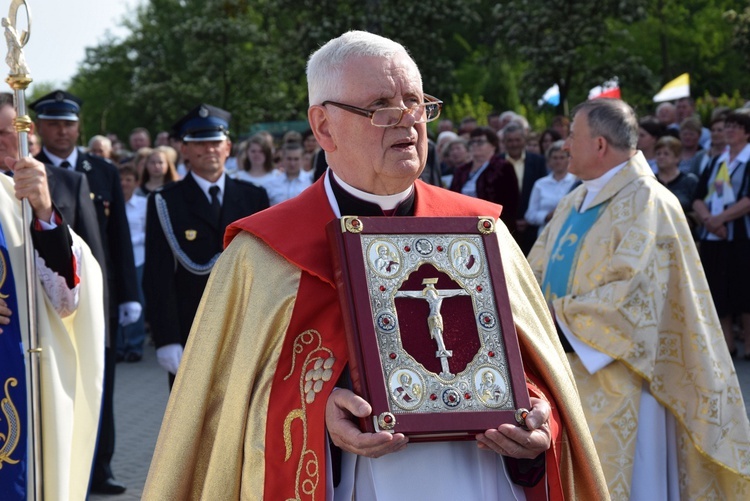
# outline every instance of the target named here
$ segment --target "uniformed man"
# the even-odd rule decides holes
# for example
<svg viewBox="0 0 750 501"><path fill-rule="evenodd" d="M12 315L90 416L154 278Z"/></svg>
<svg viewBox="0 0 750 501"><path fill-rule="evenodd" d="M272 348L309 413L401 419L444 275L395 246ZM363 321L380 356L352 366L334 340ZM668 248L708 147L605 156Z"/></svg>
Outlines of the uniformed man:
<svg viewBox="0 0 750 501"><path fill-rule="evenodd" d="M211 269L223 248L224 229L233 221L267 208L270 203L265 190L249 183L229 178L224 171L224 164L231 151L231 143L228 136L229 113L213 106L202 104L192 110L174 125L175 131L182 140L181 153L191 167L190 172L181 181L167 185L148 196L145 263L143 285L147 308L146 319L150 324L159 362L169 373L170 388L177 371L193 320Z"/></svg>
<svg viewBox="0 0 750 501"><path fill-rule="evenodd" d="M100 431L92 481L92 491L111 494L117 494L125 491L125 486L115 480L110 465L114 449L115 437L113 403L115 356L114 326L130 324L140 316L141 308L138 298L134 261L124 199L117 168L108 161L79 149L76 145L79 138L79 114L82 101L73 95L59 89L31 103L30 108L37 113L37 130L42 140L42 150L35 158L43 163L80 172L86 176L96 211L105 263L101 266L105 271L108 283L109 297L108 313L110 326L105 353L105 382Z"/></svg>

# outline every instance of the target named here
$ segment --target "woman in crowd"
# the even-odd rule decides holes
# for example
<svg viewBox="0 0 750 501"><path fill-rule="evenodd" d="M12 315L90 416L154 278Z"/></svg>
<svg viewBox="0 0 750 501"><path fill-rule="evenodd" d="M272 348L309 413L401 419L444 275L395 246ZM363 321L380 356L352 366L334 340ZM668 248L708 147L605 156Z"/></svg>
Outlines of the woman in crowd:
<svg viewBox="0 0 750 501"><path fill-rule="evenodd" d="M179 179L174 162L174 156L172 148L165 146L161 146L152 150L151 154L146 158L144 171L140 187L140 194L144 196L169 183Z"/></svg>
<svg viewBox="0 0 750 501"><path fill-rule="evenodd" d="M121 185L125 201L126 214L130 231L136 274L138 294L138 299L145 311L145 301L141 286L145 257L145 235L147 199L137 194L138 182L137 170L132 163L127 163L119 167ZM143 311L137 321L124 327L118 325L116 355L118 360L123 360L127 362L137 362L142 359L144 342L146 337L145 319Z"/></svg>
<svg viewBox="0 0 750 501"><path fill-rule="evenodd" d="M726 145L724 134L724 122L727 112L716 114L715 110L710 124L711 142L710 150L700 150L693 159L689 171L700 178L703 172L713 159L719 156L723 152Z"/></svg>
<svg viewBox="0 0 750 501"><path fill-rule="evenodd" d="M655 117L649 116L639 119L639 133L637 147L643 154L653 171L656 172L657 168L655 154L655 146L657 141L666 134L666 128Z"/></svg>
<svg viewBox="0 0 750 501"><path fill-rule="evenodd" d="M658 140L655 146L656 161L658 170L656 174L658 181L666 187L676 196L680 203L691 227L695 227L695 219L691 217L692 209L692 204L698 182L698 178L694 174L681 172L678 166L682 148L681 142L677 139L671 136L664 136Z"/></svg>
<svg viewBox="0 0 750 501"><path fill-rule="evenodd" d="M682 152L679 164L679 170L683 172L689 172L692 161L701 148L700 143L702 128L700 120L696 117L688 117L680 123L679 137L682 144Z"/></svg>
<svg viewBox="0 0 750 501"><path fill-rule="evenodd" d="M559 202L571 189L576 181L576 177L568 172L569 157L567 152L563 150L564 140L558 140L549 146L546 153L547 166L550 171L548 175L537 180L533 186L527 211L524 217L529 224L539 226L539 234L543 227L552 217Z"/></svg>
<svg viewBox="0 0 750 501"><path fill-rule="evenodd" d="M560 133L554 129L550 128L543 131L539 139L539 148L540 154L546 156L546 152L553 143L562 139Z"/></svg>
<svg viewBox="0 0 750 501"><path fill-rule="evenodd" d="M471 161L455 169L450 190L493 202L503 206L501 218L511 232L515 230L519 200L518 183L513 166L508 162L498 156L499 141L494 130L488 127L479 127L470 132L469 149Z"/></svg>
<svg viewBox="0 0 750 501"><path fill-rule="evenodd" d="M703 226L700 236L700 256L729 350L733 356L737 354L732 329L732 315L741 315L745 342L744 358L750 359L750 278L750 181L750 113L732 112L726 116L724 127L725 139L728 147L703 173L699 181L693 206Z"/></svg>
<svg viewBox="0 0 750 501"><path fill-rule="evenodd" d="M238 156L239 165L235 175L236 179L253 183L257 186L264 187L271 179L280 174L274 169L273 160L273 153L265 138L259 135L254 135L247 140L241 145Z"/></svg>

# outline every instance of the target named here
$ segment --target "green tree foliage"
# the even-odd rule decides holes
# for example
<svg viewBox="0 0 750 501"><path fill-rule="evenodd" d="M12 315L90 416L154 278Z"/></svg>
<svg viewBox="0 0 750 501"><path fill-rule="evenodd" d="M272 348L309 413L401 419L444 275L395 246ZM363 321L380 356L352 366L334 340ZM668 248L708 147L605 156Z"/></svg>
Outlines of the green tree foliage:
<svg viewBox="0 0 750 501"><path fill-rule="evenodd" d="M746 0L744 9L739 12L731 8L724 13L723 18L733 27L733 46L738 52L744 56L744 67L745 71L750 70L750 6Z"/></svg>
<svg viewBox="0 0 750 501"><path fill-rule="evenodd" d="M556 82L573 104L587 98L588 89L617 75L626 100L652 108L651 97L666 80L689 70L697 92L732 93L736 88L747 95L748 81L741 72L741 54L749 53L748 21L735 23L735 48L731 49L732 27L722 16L732 0L467 0L426 0L418 3L395 0L151 0L142 4L125 25L130 34L122 39L111 38L87 51L85 60L72 82L70 90L84 98L84 137L110 130L124 138L133 127L144 126L154 132L169 128L181 114L203 101L232 111L234 136L245 135L256 122L305 120L307 107L305 66L308 55L332 37L351 29L367 29L405 44L422 71L425 91L444 99L448 116L461 119L460 112L486 114L486 109L527 111L535 123L545 122L535 103L546 89Z"/></svg>
<svg viewBox="0 0 750 501"><path fill-rule="evenodd" d="M619 27L628 30L630 36L624 40L623 49L631 53L638 54L643 62L652 72L650 78L630 79L623 84L626 99L640 109L642 113L650 113L654 106L651 98L667 82L686 72L690 74L692 96L700 96L707 92L713 95L730 94L737 90L746 95L750 92L750 83L742 66L742 52L732 47L732 33L730 25L724 17L724 12L738 2L731 0L649 0L647 7L647 16L633 25Z"/></svg>
<svg viewBox="0 0 750 501"><path fill-rule="evenodd" d="M573 2L566 0L504 0L497 3L493 11L497 23L496 32L502 48L524 63L524 71L521 79L523 91L522 96L526 102L535 102L547 88L556 83L560 88L561 102L557 112L562 112L568 99L572 102L578 102L586 98L589 89L617 75L622 80L627 75L649 73L641 63L638 55L622 50L622 42L628 35L627 31L615 28L615 20L625 25L631 24L645 15L645 0L578 0Z"/></svg>

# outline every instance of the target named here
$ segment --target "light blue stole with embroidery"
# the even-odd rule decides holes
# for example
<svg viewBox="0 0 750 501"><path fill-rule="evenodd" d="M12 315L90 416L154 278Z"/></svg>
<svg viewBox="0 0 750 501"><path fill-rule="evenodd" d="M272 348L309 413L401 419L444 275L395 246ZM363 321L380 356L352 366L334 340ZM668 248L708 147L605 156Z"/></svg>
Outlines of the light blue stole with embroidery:
<svg viewBox="0 0 750 501"><path fill-rule="evenodd" d="M609 202L605 202L592 207L581 213L573 207L561 228L548 261L542 287L545 298L548 302L566 295L570 292L583 240Z"/></svg>

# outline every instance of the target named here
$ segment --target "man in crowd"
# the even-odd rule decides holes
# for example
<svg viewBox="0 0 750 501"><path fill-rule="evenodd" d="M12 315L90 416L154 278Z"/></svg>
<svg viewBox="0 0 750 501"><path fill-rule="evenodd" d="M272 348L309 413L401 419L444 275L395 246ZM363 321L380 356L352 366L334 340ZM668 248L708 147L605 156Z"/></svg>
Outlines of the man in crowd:
<svg viewBox="0 0 750 501"><path fill-rule="evenodd" d="M284 143L281 148L282 164L284 175L273 178L266 187L270 204L275 205L299 195L303 190L310 186L312 182L311 173L306 172L301 170L302 164L303 146L299 143Z"/></svg>
<svg viewBox="0 0 750 501"><path fill-rule="evenodd" d="M668 129L679 130L679 122L677 122L677 111L675 105L669 102L663 102L656 107L656 117L661 124Z"/></svg>
<svg viewBox="0 0 750 501"><path fill-rule="evenodd" d="M269 204L265 190L249 183L229 178L224 172L224 164L232 149L228 134L231 115L225 111L203 103L189 112L173 128L182 141L181 152L192 168L182 181L173 183L154 193L147 200L146 242L143 287L147 306L146 315L157 350L157 358L160 364L169 374L170 387L178 370L191 325L210 272L223 248L222 240L226 226L240 218L267 208Z"/></svg>
<svg viewBox="0 0 750 501"><path fill-rule="evenodd" d="M632 109L621 100L599 99L585 102L575 110L572 131L565 146L570 155L570 171L584 183L561 202L528 258L550 305L569 358L612 497L622 499L740 499L750 490L750 464L734 451L747 450L750 431L741 392L686 219L677 199L655 179L641 152L637 151L638 121Z"/></svg>
<svg viewBox="0 0 750 501"><path fill-rule="evenodd" d="M139 127L132 130L129 137L129 142L130 150L134 153L138 152L142 148L149 148L151 145L151 140L150 135L147 129L142 127Z"/></svg>
<svg viewBox="0 0 750 501"><path fill-rule="evenodd" d="M129 325L140 316L142 306L138 302L134 262L123 196L117 169L113 164L100 157L86 153L76 147L80 132L79 127L80 99L67 92L56 90L29 105L37 114L36 126L43 143L42 151L35 158L43 163L77 171L86 176L96 211L101 242L104 250L104 273L107 277L109 296L108 318L109 324L105 353L105 382L102 410L102 419L92 482L92 491L113 494L124 492L126 487L115 480L110 464L114 452L115 436L113 400L115 367L116 325Z"/></svg>
<svg viewBox="0 0 750 501"><path fill-rule="evenodd" d="M101 306L102 278L100 270L85 243L68 229L67 223L52 204L43 163L29 158L17 160L18 141L13 126L5 122L0 128L1 162L13 178L0 174L0 259L3 269L0 293L0 378L2 382L4 419L0 423L2 450L0 457L0 491L3 499L22 500L32 498L34 461L42 464L42 495L49 499L85 499L88 488L98 427L104 364L103 356L104 316ZM30 442L31 401L27 399L28 387L32 382L27 371L28 327L29 308L27 304L20 198L27 198L33 212L31 242L37 254L36 311L36 330L39 340L42 456L37 458L27 446ZM8 111L2 106L2 117Z"/></svg>
<svg viewBox="0 0 750 501"><path fill-rule="evenodd" d="M492 499L528 495L527 499L546 499L549 488L554 498L602 499L606 492L572 378L541 295L524 258L499 219L499 241L526 370L532 405L525 429L507 423L481 433L472 441L409 444L403 433L361 433L354 421L370 415L371 405L344 386L333 391L347 364L346 342L325 226L341 214L368 216L498 216L501 207L416 181L427 160L427 122L439 118L440 104L424 97L420 72L402 45L367 32L350 32L328 42L308 62L309 121L331 167L323 178L292 200L235 223L227 231L228 246L212 274L198 314L164 422L144 495L145 499L184 499L190 497L312 498L375 499L375 490L385 499L454 499L458 495L471 499ZM308 365L302 361L318 353L325 357L326 372L312 395L301 393ZM535 473L546 471L546 480L522 486L510 480L504 465L517 466L522 463ZM337 447L329 451L325 431Z"/></svg>
<svg viewBox="0 0 750 501"><path fill-rule="evenodd" d="M696 112L694 99L691 97L685 97L677 100L675 105L677 122L678 124L682 124L684 120L694 117L700 119ZM709 129L705 127L701 127L701 134L699 142L702 149L706 150L711 147L711 134Z"/></svg>
<svg viewBox="0 0 750 501"><path fill-rule="evenodd" d="M101 135L95 135L90 139L88 144L89 150L91 154L99 156L103 158L111 160L112 154L112 144L110 139L105 136Z"/></svg>
<svg viewBox="0 0 750 501"><path fill-rule="evenodd" d="M530 225L523 217L527 211L533 185L539 179L547 175L546 163L543 156L526 151L526 133L522 125L515 121L511 121L503 128L502 137L505 152L502 156L513 165L518 182L519 194L519 205L517 214L521 216L516 222L516 229L514 236L522 251L526 256L535 242L538 232L538 226Z"/></svg>

